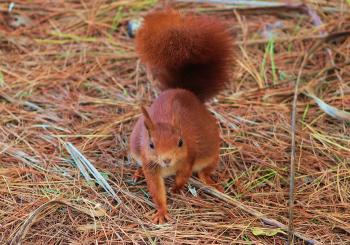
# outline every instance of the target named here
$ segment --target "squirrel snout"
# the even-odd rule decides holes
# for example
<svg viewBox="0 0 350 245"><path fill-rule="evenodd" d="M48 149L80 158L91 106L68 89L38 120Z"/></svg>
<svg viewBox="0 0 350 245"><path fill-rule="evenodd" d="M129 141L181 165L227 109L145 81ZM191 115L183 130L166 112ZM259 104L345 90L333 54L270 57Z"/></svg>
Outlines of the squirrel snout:
<svg viewBox="0 0 350 245"><path fill-rule="evenodd" d="M164 166L169 166L171 162L171 159L169 158L165 158L167 159L162 159L161 162Z"/></svg>

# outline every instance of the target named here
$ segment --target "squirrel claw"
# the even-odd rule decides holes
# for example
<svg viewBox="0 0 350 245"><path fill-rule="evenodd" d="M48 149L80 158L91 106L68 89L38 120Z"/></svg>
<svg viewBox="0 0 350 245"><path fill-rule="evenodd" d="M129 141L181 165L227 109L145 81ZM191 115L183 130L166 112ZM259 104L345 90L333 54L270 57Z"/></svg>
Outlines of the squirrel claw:
<svg viewBox="0 0 350 245"><path fill-rule="evenodd" d="M134 176L133 175L132 180L133 183L137 183L139 179L139 177L138 176Z"/></svg>
<svg viewBox="0 0 350 245"><path fill-rule="evenodd" d="M137 183L143 175L142 169L140 168L141 169L137 169L133 175L132 178L133 183Z"/></svg>
<svg viewBox="0 0 350 245"><path fill-rule="evenodd" d="M168 221L170 221L170 216L167 212L161 211L157 211L157 213L153 216L153 220L152 220L154 224L162 224Z"/></svg>

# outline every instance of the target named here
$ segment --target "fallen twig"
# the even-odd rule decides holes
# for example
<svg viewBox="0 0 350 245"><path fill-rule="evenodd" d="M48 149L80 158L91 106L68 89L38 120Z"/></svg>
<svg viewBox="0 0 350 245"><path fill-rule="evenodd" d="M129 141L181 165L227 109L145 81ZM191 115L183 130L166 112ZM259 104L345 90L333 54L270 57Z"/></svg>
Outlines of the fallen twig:
<svg viewBox="0 0 350 245"><path fill-rule="evenodd" d="M253 1L219 1L205 0L201 1L187 0L177 0L174 2L185 3L193 3L193 2L205 4L218 4L225 5L225 7L210 8L201 10L204 12L211 12L232 13L233 10L235 10L242 14L252 14L256 15L271 14L280 14L278 15L286 14L286 12L305 12L305 4L299 3L292 4L290 3L271 2ZM340 12L340 10L336 8L324 7L319 7L322 11L331 13L334 12Z"/></svg>
<svg viewBox="0 0 350 245"><path fill-rule="evenodd" d="M296 145L295 141L296 127L296 108L297 100L299 92L299 85L303 68L305 64L308 57L308 53L305 53L301 67L299 70L298 76L295 85L293 101L292 107L291 130L291 147L290 170L290 174L289 201L289 207L288 212L289 216L288 233L288 244L292 244L293 242L293 238L295 234L293 226L294 210L294 203L295 181L295 173Z"/></svg>

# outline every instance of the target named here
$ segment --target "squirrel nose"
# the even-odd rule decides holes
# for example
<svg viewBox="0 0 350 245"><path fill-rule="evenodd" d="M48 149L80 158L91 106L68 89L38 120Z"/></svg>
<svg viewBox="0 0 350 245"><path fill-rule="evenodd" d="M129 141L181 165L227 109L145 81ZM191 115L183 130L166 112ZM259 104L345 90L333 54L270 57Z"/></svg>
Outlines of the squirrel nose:
<svg viewBox="0 0 350 245"><path fill-rule="evenodd" d="M171 163L171 159L167 158L168 159L163 159L163 163L166 165L169 165Z"/></svg>

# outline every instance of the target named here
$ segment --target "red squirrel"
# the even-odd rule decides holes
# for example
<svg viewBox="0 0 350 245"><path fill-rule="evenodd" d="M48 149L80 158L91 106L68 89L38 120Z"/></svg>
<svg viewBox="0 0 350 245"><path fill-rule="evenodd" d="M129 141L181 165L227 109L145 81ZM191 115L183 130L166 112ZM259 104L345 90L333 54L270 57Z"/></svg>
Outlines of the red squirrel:
<svg viewBox="0 0 350 245"><path fill-rule="evenodd" d="M130 139L130 151L132 156L142 167L142 171L146 179L148 189L156 206L157 211L153 219L153 223L163 223L170 218L167 209L166 192L163 178L175 174L175 184L171 191L178 192L187 182L192 173L198 173L198 177L206 184L223 192L223 187L211 180L211 175L219 163L220 138L218 125L215 119L208 110L204 103L218 93L229 80L229 75L232 58L233 40L221 21L215 18L207 16L184 15L175 10L169 10L155 12L146 16L141 27L136 34L136 50L142 62L158 81L162 91L152 104L148 110L142 106L142 114L133 129ZM141 174L139 169L135 175Z"/></svg>

